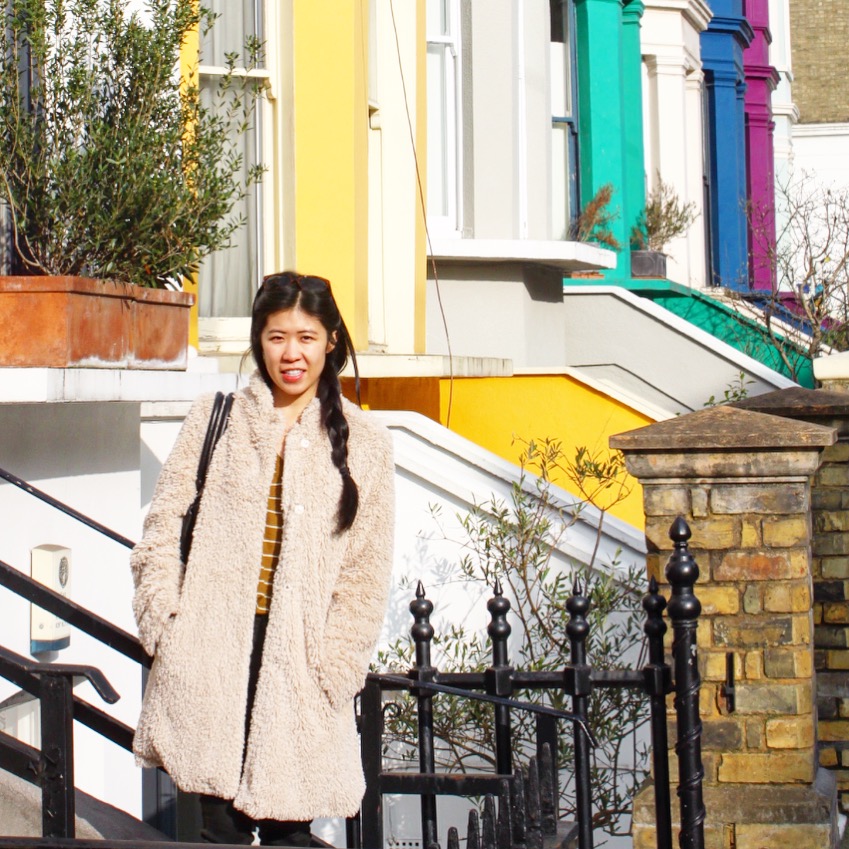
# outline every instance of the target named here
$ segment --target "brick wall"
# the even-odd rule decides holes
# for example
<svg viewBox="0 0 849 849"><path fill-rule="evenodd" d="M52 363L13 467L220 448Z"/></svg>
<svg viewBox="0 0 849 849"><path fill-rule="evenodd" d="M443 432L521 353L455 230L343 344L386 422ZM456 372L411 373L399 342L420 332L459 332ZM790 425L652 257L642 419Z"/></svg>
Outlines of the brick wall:
<svg viewBox="0 0 849 849"><path fill-rule="evenodd" d="M830 426L838 432L838 444L824 448L812 488L812 572L814 599L813 611L818 727L819 764L830 770L835 777L843 812L849 810L849 396L844 380L837 379L819 390L789 389L745 400L736 405L741 408L766 412Z"/></svg>
<svg viewBox="0 0 849 849"><path fill-rule="evenodd" d="M793 86L793 98L799 109L801 123L849 122L849 74L845 59L849 35L849 2L845 0L790 0L791 58L794 77Z"/></svg>
<svg viewBox="0 0 849 849"><path fill-rule="evenodd" d="M706 845L712 849L758 849L775 846L814 849L836 845L836 792L832 775L817 766L811 538L811 487L822 449L836 438L832 428L724 407L687 415L612 438L610 444L623 450L628 468L643 486L649 573L661 580L671 547L667 532L675 516L684 515L693 533L689 544L701 571L696 593L703 607L698 632L699 664L703 679L699 705L703 724L702 753L705 771ZM645 802L649 788L634 801L634 847L644 849L654 846L653 816ZM726 658L733 662L736 703L730 711L725 700Z"/></svg>
<svg viewBox="0 0 849 849"><path fill-rule="evenodd" d="M817 696L819 721L820 763L835 772L843 812L849 809L849 679L849 571L849 443L842 442L825 450L822 465L816 477L813 500L814 535L812 564L815 592L814 619L815 623L815 665L817 672Z"/></svg>

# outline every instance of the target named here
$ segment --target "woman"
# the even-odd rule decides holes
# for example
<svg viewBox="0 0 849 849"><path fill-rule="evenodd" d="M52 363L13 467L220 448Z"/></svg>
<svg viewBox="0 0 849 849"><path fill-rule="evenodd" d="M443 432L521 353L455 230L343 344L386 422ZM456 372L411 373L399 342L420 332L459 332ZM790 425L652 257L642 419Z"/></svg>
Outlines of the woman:
<svg viewBox="0 0 849 849"><path fill-rule="evenodd" d="M255 824L265 845L309 845L309 821L318 816L350 816L358 809L364 788L352 699L362 686L383 619L391 567L394 468L389 433L341 396L338 377L353 346L326 280L284 272L264 279L252 310L251 350L258 367L247 388L236 394L227 428L213 454L198 512L188 564L179 562L181 519L195 496L198 461L213 401L202 397L191 409L157 483L142 538L130 558L136 587L134 609L143 646L154 658L133 747L140 765L164 767L183 791L202 793L203 837L211 842L250 843Z"/></svg>

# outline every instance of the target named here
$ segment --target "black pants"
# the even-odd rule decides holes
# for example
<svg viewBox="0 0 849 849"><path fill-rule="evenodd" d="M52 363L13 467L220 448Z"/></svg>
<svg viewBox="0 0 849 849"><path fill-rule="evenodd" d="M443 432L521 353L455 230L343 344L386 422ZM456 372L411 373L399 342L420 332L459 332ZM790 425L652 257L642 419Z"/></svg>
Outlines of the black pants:
<svg viewBox="0 0 849 849"><path fill-rule="evenodd" d="M306 847L310 845L310 821L296 821L254 820L234 808L233 801L209 795L200 795L202 820L201 839L207 842L249 845L253 842L253 831L258 828L261 845ZM253 644L249 676L245 734L247 741L261 662L268 616L258 614L255 618Z"/></svg>

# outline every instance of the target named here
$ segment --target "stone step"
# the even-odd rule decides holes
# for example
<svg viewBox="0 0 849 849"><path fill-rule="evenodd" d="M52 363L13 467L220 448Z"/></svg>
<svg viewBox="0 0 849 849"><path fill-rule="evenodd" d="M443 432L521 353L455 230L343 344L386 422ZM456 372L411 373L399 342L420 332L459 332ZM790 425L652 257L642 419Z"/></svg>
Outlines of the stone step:
<svg viewBox="0 0 849 849"><path fill-rule="evenodd" d="M97 839L104 838L120 840L170 841L168 837L151 826L137 819L124 811L77 790L76 795L76 834L78 838ZM40 837L42 833L41 792L39 787L7 771L0 770L0 834L24 837Z"/></svg>

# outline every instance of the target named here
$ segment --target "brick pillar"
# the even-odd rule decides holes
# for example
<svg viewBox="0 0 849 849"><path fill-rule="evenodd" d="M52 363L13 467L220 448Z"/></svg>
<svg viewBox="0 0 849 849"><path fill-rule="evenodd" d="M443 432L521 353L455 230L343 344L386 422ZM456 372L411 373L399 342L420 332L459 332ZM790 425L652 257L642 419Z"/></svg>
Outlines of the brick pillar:
<svg viewBox="0 0 849 849"><path fill-rule="evenodd" d="M649 574L661 580L671 547L667 529L677 515L684 515L692 530L690 545L701 571L697 594L704 608L698 635L702 682L703 758L705 768L706 846L712 849L821 849L837 845L836 793L833 776L817 765L813 654L813 612L811 570L811 481L819 466L821 450L837 438L832 428L729 407L716 407L612 437L609 444L624 451L627 468L643 485ZM649 782L634 799L634 849L655 847L653 789ZM724 695L726 657L732 656L737 705L729 712ZM677 767L672 767L673 783L677 782Z"/></svg>
<svg viewBox="0 0 849 849"><path fill-rule="evenodd" d="M735 405L739 408L773 414L832 427L838 432L838 442L824 449L821 464L814 478L812 494L813 537L812 554L812 571L814 594L814 632L819 760L821 765L834 771L842 811L849 811L849 392L823 389L812 390L795 387L748 399Z"/></svg>

